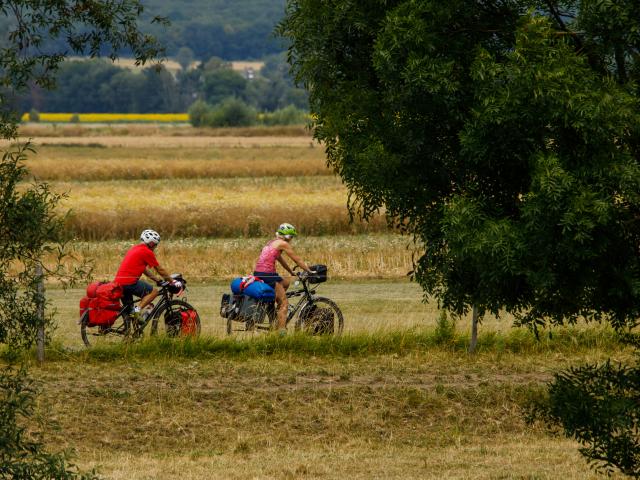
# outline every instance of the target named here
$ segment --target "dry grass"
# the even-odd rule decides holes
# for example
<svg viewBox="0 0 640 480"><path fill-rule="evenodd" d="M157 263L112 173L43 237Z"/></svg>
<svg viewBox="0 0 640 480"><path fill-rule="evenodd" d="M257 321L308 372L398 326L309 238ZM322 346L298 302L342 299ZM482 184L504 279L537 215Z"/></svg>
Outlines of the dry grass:
<svg viewBox="0 0 640 480"><path fill-rule="evenodd" d="M166 238L262 236L268 234L284 221L294 223L304 235L349 234L387 231L386 223L382 217L374 218L370 223L358 222L351 223L346 206L347 196L346 190L336 177L269 177L255 178L84 182L53 182L52 187L59 192L68 192L68 198L61 203L61 210L72 209L72 214L67 223L70 236L85 240L136 238L142 229L154 227Z"/></svg>
<svg viewBox="0 0 640 480"><path fill-rule="evenodd" d="M140 137L238 137L302 137L309 142L311 141L311 132L304 126L266 126L223 128L195 128L188 125L107 124L78 125L66 125L29 123L21 125L19 129L19 134L22 139L45 137L47 142L53 142L55 138L62 138L66 139L65 143L72 143L72 138L77 137L81 138L88 137L95 139L99 137L116 137L121 136Z"/></svg>
<svg viewBox="0 0 640 480"><path fill-rule="evenodd" d="M296 252L310 263L320 263L329 265L331 279L403 279L411 268L411 246L408 238L389 234L374 235L301 237L292 242ZM175 271L182 271L190 280L198 282L225 281L233 277L251 272L261 249L267 241L267 237L244 239L186 239L163 241L155 252L162 264ZM73 242L75 260L68 259L67 264L70 268L84 261L93 262L95 278L109 278L114 275L124 254L134 241Z"/></svg>
<svg viewBox="0 0 640 480"><path fill-rule="evenodd" d="M597 479L579 456L576 443L548 436L541 430L524 425L522 407L550 377L551 370L586 360L582 354L563 358L550 369L547 356L481 355L473 358L436 350L403 356L391 355L349 359L328 357L296 358L279 357L232 360L211 358L194 361L115 361L111 363L60 361L33 370L45 389L37 408L50 414L62 429L49 432L47 439L54 448L75 448L82 467L98 467L108 478L123 479L271 478L278 479L309 478L343 479L483 478Z"/></svg>
<svg viewBox="0 0 640 480"><path fill-rule="evenodd" d="M331 170L327 167L323 148L290 147L202 148L181 148L169 147L161 149L86 146L74 148L67 146L44 146L38 149L38 154L30 158L26 163L32 175L39 180L47 181L64 180L104 181L121 179L208 178L285 176L307 176L332 175Z"/></svg>

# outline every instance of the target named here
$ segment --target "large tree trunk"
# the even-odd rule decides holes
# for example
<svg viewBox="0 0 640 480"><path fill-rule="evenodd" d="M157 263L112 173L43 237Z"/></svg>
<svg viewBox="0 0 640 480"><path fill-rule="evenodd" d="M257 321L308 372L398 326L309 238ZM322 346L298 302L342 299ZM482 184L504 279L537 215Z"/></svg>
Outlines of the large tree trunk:
<svg viewBox="0 0 640 480"><path fill-rule="evenodd" d="M474 354L477 343L478 327L478 309L476 305L473 305L472 314L471 337L468 352Z"/></svg>

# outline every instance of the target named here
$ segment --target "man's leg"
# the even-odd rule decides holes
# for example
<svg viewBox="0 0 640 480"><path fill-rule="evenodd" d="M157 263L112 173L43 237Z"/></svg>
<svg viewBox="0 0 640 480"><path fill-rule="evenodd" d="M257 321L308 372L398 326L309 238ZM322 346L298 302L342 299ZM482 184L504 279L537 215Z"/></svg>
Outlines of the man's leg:
<svg viewBox="0 0 640 480"><path fill-rule="evenodd" d="M142 310L148 305L158 296L159 292L157 289L152 289L151 293L148 294L141 298L139 305L140 310Z"/></svg>

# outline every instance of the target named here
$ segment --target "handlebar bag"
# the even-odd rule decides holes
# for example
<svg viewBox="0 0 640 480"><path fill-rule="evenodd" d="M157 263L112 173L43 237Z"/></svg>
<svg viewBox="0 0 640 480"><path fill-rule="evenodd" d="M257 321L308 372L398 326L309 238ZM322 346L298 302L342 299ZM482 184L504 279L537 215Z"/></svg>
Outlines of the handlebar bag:
<svg viewBox="0 0 640 480"><path fill-rule="evenodd" d="M317 272L309 275L309 283L316 284L326 282L328 278L327 273L327 266L319 264L317 265L313 265L309 266L310 270Z"/></svg>

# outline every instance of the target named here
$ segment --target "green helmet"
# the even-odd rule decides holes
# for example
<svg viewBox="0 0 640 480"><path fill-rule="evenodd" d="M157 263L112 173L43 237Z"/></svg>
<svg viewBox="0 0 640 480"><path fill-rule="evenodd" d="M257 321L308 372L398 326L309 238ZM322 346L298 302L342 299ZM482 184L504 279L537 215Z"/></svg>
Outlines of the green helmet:
<svg viewBox="0 0 640 480"><path fill-rule="evenodd" d="M281 224L276 232L277 235L282 236L283 236L290 239L294 236L297 236L297 232L296 228L292 225L288 223L284 223L282 224Z"/></svg>

